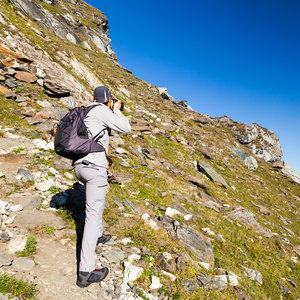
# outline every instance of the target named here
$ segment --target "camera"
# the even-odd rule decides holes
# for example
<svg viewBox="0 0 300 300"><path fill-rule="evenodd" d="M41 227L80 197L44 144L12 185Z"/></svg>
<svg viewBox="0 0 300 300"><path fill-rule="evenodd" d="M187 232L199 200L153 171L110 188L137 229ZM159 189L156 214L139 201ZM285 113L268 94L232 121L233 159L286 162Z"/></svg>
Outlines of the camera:
<svg viewBox="0 0 300 300"><path fill-rule="evenodd" d="M120 111L123 111L124 109L124 104L125 103L121 102L121 106ZM114 105L117 101L118 103L118 100L113 98L112 101L113 99L113 103Z"/></svg>

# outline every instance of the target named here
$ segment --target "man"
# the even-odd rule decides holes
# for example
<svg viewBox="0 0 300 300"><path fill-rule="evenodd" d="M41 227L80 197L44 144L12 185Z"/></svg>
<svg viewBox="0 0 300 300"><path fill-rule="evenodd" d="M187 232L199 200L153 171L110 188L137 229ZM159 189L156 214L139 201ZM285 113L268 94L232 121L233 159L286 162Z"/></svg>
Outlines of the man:
<svg viewBox="0 0 300 300"><path fill-rule="evenodd" d="M89 130L90 138L97 136L100 137L98 141L104 148L106 152L93 152L78 160L74 163L75 167L75 176L85 185L86 193L85 222L80 257L79 270L76 283L80 287L88 287L91 283L102 281L108 274L109 268L95 269L95 264L94 253L97 244L107 242L111 237L111 235L103 235L102 218L105 205L105 197L107 185L107 171L108 165L106 155L108 149L110 128L121 133L129 133L131 129L129 122L120 110L121 106L121 101L115 103L112 99L109 89L101 85L94 90L94 101L91 105L97 105L85 117L84 121Z"/></svg>

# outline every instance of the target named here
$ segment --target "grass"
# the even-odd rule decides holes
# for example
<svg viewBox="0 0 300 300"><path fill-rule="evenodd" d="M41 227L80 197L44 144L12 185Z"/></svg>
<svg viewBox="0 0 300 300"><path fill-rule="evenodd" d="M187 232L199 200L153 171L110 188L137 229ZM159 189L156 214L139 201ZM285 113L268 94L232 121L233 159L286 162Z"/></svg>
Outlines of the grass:
<svg viewBox="0 0 300 300"><path fill-rule="evenodd" d="M31 236L29 236L26 243L25 247L23 251L17 251L16 254L17 256L22 257L31 257L36 254L36 238Z"/></svg>
<svg viewBox="0 0 300 300"><path fill-rule="evenodd" d="M19 298L20 300L31 299L35 299L35 296L37 291L34 285L22 280L18 280L13 277L14 276L4 275L0 275L0 293L6 294L8 293Z"/></svg>

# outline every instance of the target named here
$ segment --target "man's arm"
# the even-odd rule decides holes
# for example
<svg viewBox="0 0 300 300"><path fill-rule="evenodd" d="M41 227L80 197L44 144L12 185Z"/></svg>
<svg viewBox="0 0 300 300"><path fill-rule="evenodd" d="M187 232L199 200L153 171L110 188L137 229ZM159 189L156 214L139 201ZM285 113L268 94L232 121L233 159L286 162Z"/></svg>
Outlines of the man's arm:
<svg viewBox="0 0 300 300"><path fill-rule="evenodd" d="M127 117L125 117L119 109L115 108L114 108L113 112L109 113L106 117L105 120L103 120L108 127L118 132L123 133L128 133L131 131L131 127Z"/></svg>

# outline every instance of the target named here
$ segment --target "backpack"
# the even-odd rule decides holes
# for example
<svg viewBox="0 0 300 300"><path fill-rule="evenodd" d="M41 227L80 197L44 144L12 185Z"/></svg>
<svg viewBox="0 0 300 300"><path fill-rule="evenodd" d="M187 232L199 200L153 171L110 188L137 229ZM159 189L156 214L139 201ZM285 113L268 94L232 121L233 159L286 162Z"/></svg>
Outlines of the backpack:
<svg viewBox="0 0 300 300"><path fill-rule="evenodd" d="M88 129L84 123L84 119L90 110L96 106L96 105L85 107L76 107L68 112L60 121L57 127L54 142L54 149L57 154L64 157L69 159L76 160L81 158L92 152L101 152L105 151L104 147L96 142L100 139L100 131L96 136L91 139L88 135L89 132Z"/></svg>

